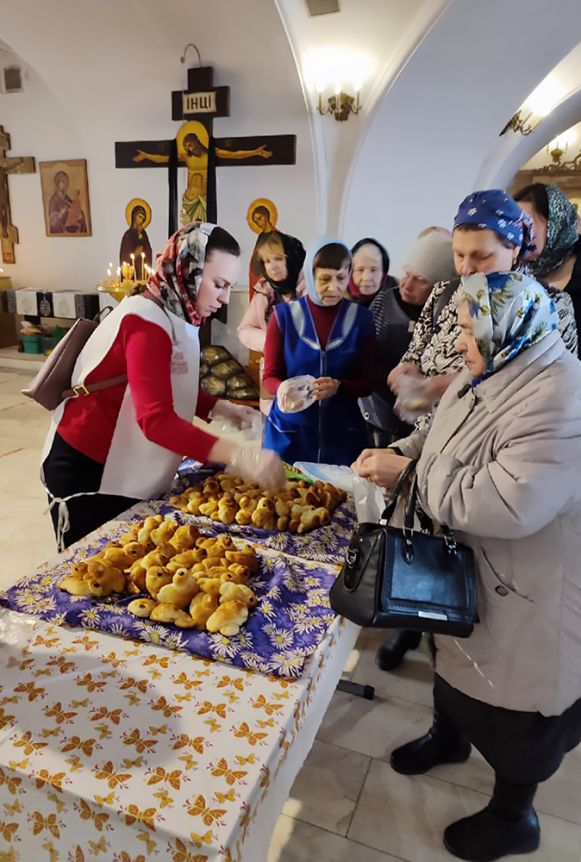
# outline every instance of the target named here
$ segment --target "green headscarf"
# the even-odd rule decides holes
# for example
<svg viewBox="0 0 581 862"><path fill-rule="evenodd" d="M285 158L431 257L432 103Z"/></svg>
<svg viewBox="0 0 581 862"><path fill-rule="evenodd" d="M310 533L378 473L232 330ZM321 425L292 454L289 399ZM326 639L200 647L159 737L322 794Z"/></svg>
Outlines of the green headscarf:
<svg viewBox="0 0 581 862"><path fill-rule="evenodd" d="M548 202L548 208L547 233L545 246L538 259L528 262L529 268L533 275L541 278L557 269L573 252L573 248L578 239L577 228L577 209L561 189L553 185L545 185Z"/></svg>

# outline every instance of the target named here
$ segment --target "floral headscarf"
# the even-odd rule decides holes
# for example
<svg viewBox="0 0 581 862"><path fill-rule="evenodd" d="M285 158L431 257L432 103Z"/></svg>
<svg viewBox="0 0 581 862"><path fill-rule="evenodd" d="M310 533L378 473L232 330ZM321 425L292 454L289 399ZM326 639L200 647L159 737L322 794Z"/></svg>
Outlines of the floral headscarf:
<svg viewBox="0 0 581 862"><path fill-rule="evenodd" d="M462 278L457 302L467 301L476 340L481 354L486 362L486 371L473 382L473 386L495 373L522 352L540 341L558 328L558 314L554 303L539 283L529 276L517 272L484 274L478 273Z"/></svg>
<svg viewBox="0 0 581 862"><path fill-rule="evenodd" d="M475 192L464 199L460 205L454 221L454 228L467 224L476 224L480 228L492 230L504 238L513 246L522 248L518 259L524 260L536 249L533 219L502 189L490 189Z"/></svg>
<svg viewBox="0 0 581 862"><path fill-rule="evenodd" d="M536 277L542 277L554 271L572 254L574 246L578 239L577 228L577 211L575 207L561 189L553 185L545 185L548 202L548 208L547 233L545 246L539 258L529 263L530 270Z"/></svg>
<svg viewBox="0 0 581 862"><path fill-rule="evenodd" d="M195 222L183 227L170 237L162 253L157 256L155 270L148 283L147 290L156 298L163 303L168 310L196 326L201 325L202 320L195 310L195 303L201 280L204 266L207 240L216 225L202 222Z"/></svg>

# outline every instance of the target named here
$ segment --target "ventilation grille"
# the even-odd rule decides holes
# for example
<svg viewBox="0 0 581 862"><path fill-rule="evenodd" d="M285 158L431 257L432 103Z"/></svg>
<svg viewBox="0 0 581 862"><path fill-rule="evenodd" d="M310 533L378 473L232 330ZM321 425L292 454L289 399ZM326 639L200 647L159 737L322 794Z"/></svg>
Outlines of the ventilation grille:
<svg viewBox="0 0 581 862"><path fill-rule="evenodd" d="M339 0L305 0L309 13L312 16L322 15L341 11L340 10L339 5Z"/></svg>
<svg viewBox="0 0 581 862"><path fill-rule="evenodd" d="M22 72L20 67L16 66L7 66L2 69L2 91L6 94L15 93L19 93L23 91L22 82Z"/></svg>

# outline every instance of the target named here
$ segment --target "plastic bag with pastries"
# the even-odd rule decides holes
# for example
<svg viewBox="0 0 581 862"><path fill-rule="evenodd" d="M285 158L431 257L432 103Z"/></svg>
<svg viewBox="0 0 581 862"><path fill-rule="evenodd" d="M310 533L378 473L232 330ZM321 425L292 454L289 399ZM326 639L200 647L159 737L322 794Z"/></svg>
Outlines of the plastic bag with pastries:
<svg viewBox="0 0 581 862"><path fill-rule="evenodd" d="M316 379L311 375L301 375L283 381L279 386L276 393L276 397L279 408L284 413L290 413L301 412L314 404L316 400L312 392L312 386Z"/></svg>
<svg viewBox="0 0 581 862"><path fill-rule="evenodd" d="M218 433L231 433L235 431L244 431L245 439L260 441L262 434L262 421L260 412L251 407L232 403L223 399L216 402L208 417L218 422Z"/></svg>
<svg viewBox="0 0 581 862"><path fill-rule="evenodd" d="M408 375L401 377L398 394L394 408L396 413L404 422L413 423L420 416L431 411L435 400L429 389L429 381L426 377L419 378L415 376Z"/></svg>

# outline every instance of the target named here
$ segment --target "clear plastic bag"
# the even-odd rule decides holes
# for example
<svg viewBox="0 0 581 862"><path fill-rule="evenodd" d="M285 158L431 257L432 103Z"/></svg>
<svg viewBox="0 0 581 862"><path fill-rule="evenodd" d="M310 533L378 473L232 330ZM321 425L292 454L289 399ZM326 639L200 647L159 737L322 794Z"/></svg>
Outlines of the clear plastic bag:
<svg viewBox="0 0 581 862"><path fill-rule="evenodd" d="M296 377L288 379L282 382L279 387L276 395L278 406L283 413L293 413L302 411L314 404L316 400L312 393L312 385L315 379L312 375L301 375Z"/></svg>
<svg viewBox="0 0 581 862"><path fill-rule="evenodd" d="M367 479L354 474L353 483L353 493L358 523L378 523L386 506L383 490L374 483Z"/></svg>
<svg viewBox="0 0 581 862"><path fill-rule="evenodd" d="M26 647L35 635L39 623L38 619L26 614L14 612L4 608L0 608L0 642L3 646ZM7 660L8 653L2 653Z"/></svg>
<svg viewBox="0 0 581 862"><path fill-rule="evenodd" d="M403 420L407 422L412 423L420 416L431 411L434 403L434 397L428 393L428 388L429 380L424 377L420 378L414 375L405 375L400 378L399 385L399 393L394 408L397 415Z"/></svg>
<svg viewBox="0 0 581 862"><path fill-rule="evenodd" d="M307 476L314 481L328 482L352 495L353 489L354 474L351 468L347 466L332 465L312 462L295 462L295 467Z"/></svg>
<svg viewBox="0 0 581 862"><path fill-rule="evenodd" d="M219 435L224 435L236 433L241 433L245 440L260 443L262 439L262 414L258 411L254 410L250 425L241 428L232 418L225 416L217 416L213 418L214 424L211 431Z"/></svg>

